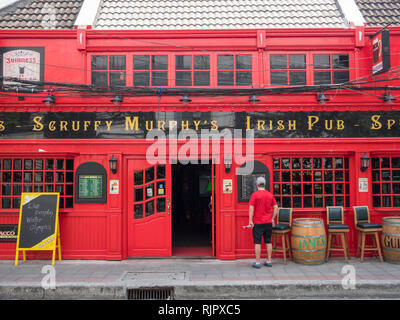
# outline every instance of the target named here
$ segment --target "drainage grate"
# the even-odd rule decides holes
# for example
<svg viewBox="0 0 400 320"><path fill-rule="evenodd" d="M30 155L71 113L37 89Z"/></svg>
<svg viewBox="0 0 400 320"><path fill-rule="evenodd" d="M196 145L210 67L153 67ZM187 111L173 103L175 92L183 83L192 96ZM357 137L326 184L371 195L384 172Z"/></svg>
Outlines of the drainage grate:
<svg viewBox="0 0 400 320"><path fill-rule="evenodd" d="M127 299L130 300L173 300L174 298L174 288L172 287L153 287L151 288L145 288L127 289Z"/></svg>

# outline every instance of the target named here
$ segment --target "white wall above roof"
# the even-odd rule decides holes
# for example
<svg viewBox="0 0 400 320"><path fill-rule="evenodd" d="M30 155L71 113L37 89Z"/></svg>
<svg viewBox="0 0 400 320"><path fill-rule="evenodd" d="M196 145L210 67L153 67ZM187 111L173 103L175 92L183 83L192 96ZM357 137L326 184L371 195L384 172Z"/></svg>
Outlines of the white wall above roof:
<svg viewBox="0 0 400 320"><path fill-rule="evenodd" d="M346 19L349 23L352 23L356 26L363 26L367 23L366 22L357 5L354 0L337 0L338 4L339 4L344 15Z"/></svg>
<svg viewBox="0 0 400 320"><path fill-rule="evenodd" d="M95 20L98 12L101 1L102 0L84 0L81 9L77 18L74 24L74 26L93 26Z"/></svg>

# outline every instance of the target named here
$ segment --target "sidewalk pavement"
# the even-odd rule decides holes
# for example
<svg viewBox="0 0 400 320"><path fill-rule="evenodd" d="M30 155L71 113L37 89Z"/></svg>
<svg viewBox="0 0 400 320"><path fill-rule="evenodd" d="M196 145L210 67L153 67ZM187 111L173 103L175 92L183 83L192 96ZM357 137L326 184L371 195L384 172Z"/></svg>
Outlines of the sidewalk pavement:
<svg viewBox="0 0 400 320"><path fill-rule="evenodd" d="M327 263L311 266L296 263L289 261L285 266L282 259L273 259L273 268L262 266L260 270L251 267L253 260L222 261L215 259L164 258L132 259L121 261L68 260L56 261L52 270L50 260L35 260L19 261L18 266L14 266L14 261L0 261L0 299L128 299L127 290L145 288L173 288L173 299L179 300L206 299L400 299L400 265L380 261L376 258L366 258L362 264L358 258L352 258L347 265L342 258L331 258Z"/></svg>

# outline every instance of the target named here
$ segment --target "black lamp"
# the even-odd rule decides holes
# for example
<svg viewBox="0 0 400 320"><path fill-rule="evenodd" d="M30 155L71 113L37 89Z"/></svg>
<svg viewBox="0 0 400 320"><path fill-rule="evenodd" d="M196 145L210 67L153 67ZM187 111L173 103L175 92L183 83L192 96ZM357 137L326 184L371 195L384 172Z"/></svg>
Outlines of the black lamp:
<svg viewBox="0 0 400 320"><path fill-rule="evenodd" d="M397 99L393 97L390 90L389 90L387 94L386 90L382 97L383 101L388 102L386 103L391 103Z"/></svg>
<svg viewBox="0 0 400 320"><path fill-rule="evenodd" d="M360 168L362 172L366 171L368 168L370 163L370 159L367 154L364 154L361 158L361 168Z"/></svg>
<svg viewBox="0 0 400 320"><path fill-rule="evenodd" d="M112 154L112 156L109 160L109 165L110 171L114 174L118 173L117 172L117 160Z"/></svg>
<svg viewBox="0 0 400 320"><path fill-rule="evenodd" d="M325 103L326 102L330 100L325 96L324 92L320 92L317 97L317 101L321 103Z"/></svg>
<svg viewBox="0 0 400 320"><path fill-rule="evenodd" d="M112 103L113 101L114 105L118 106L119 105L123 102L122 96L118 94L112 99L111 100Z"/></svg>
<svg viewBox="0 0 400 320"><path fill-rule="evenodd" d="M42 102L46 104L46 105L50 105L54 104L56 100L55 96L50 93L48 95Z"/></svg>
<svg viewBox="0 0 400 320"><path fill-rule="evenodd" d="M192 101L189 97L188 95L184 95L180 101L184 103L188 103Z"/></svg>
<svg viewBox="0 0 400 320"><path fill-rule="evenodd" d="M228 173L229 173L232 165L232 160L231 156L227 155L224 159L225 172Z"/></svg>
<svg viewBox="0 0 400 320"><path fill-rule="evenodd" d="M255 94L252 94L249 99L248 101L252 103L253 104L254 104L259 101L261 100L257 98Z"/></svg>

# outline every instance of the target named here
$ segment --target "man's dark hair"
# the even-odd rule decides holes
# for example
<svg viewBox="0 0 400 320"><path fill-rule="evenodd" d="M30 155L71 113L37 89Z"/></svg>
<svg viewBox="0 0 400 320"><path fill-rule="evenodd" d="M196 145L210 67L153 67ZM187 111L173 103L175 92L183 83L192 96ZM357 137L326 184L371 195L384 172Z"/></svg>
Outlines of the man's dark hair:
<svg viewBox="0 0 400 320"><path fill-rule="evenodd" d="M265 184L261 183L263 184L259 184L258 186L264 188L265 188Z"/></svg>

